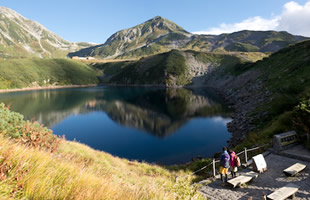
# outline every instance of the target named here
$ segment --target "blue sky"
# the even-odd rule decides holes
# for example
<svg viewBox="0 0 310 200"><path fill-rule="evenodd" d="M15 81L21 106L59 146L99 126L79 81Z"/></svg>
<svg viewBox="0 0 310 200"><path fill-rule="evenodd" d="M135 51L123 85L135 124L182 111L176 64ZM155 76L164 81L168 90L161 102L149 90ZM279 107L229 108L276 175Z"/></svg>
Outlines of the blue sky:
<svg viewBox="0 0 310 200"><path fill-rule="evenodd" d="M1 0L0 6L6 6L16 11L27 18L37 21L49 29L67 40L75 42L84 41L99 43L104 43L108 37L117 31L134 26L156 16L162 16L176 23L189 32L201 33L218 34L222 32L232 32L241 29L264 30L270 29L279 30L285 30L297 34L310 36L310 18L310 0L296 0L292 1L284 0L261 0L257 1L245 0L224 1L206 0L155 0L151 1L147 0L91 0L87 1L73 0L54 0L50 1L40 0Z"/></svg>

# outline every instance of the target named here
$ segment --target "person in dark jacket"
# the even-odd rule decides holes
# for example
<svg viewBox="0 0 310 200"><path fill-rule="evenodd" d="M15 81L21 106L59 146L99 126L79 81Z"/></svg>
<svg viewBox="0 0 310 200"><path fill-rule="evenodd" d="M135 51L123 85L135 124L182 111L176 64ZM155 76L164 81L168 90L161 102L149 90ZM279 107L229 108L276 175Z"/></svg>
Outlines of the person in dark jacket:
<svg viewBox="0 0 310 200"><path fill-rule="evenodd" d="M220 157L220 174L222 183L224 186L227 181L228 179L228 170L230 166L230 157L227 151L227 148L225 147L223 147L223 152ZM225 180L224 178L225 175Z"/></svg>

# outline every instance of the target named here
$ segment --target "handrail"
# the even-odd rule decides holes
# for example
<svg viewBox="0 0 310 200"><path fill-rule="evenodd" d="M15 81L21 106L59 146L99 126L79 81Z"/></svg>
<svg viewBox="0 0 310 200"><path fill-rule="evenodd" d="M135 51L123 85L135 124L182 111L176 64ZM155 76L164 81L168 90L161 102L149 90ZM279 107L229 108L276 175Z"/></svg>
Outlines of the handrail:
<svg viewBox="0 0 310 200"><path fill-rule="evenodd" d="M236 154L238 156L244 153L246 151L242 151Z"/></svg>
<svg viewBox="0 0 310 200"><path fill-rule="evenodd" d="M185 176L179 177L176 176L176 179L180 178L179 179L187 177L192 175L198 172L203 170L209 166L213 164L213 174L215 177L215 163L216 163L220 162L219 158L218 160L213 159L213 161L207 165L190 174ZM264 147L270 145L270 143L268 143L257 147L255 147L251 149L246 149L245 147L245 150L240 152L236 154L238 156L244 153L245 153L245 159L247 163L247 152L256 150Z"/></svg>
<svg viewBox="0 0 310 200"><path fill-rule="evenodd" d="M247 151L252 151L266 146L270 145L270 143L266 143L268 144L265 144L261 146L250 149L247 149Z"/></svg>

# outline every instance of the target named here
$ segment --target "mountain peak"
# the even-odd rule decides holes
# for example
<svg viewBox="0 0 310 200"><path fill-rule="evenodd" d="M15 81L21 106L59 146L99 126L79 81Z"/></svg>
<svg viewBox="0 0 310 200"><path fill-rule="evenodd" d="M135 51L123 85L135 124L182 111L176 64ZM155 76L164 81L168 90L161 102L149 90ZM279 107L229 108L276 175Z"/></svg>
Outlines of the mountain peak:
<svg viewBox="0 0 310 200"><path fill-rule="evenodd" d="M155 16L155 17L144 22L140 24L130 28L124 29L115 33L110 37L107 40L104 44L93 47L69 54L70 57L75 56L86 56L84 55L99 56L105 58L112 58L123 55L129 53L129 54L133 53L133 55L138 54L142 56L154 54L163 51L160 49L164 49L167 51L172 48L177 48L189 40L192 35L181 27L171 21L160 16ZM181 39L183 40L177 43L175 41ZM162 44L159 44L160 40ZM165 45L170 47L164 47ZM136 53L140 51L142 53Z"/></svg>
<svg viewBox="0 0 310 200"><path fill-rule="evenodd" d="M155 21L156 21L164 19L164 18L160 16L156 16L150 20Z"/></svg>
<svg viewBox="0 0 310 200"><path fill-rule="evenodd" d="M16 18L21 19L19 18L24 18L24 17L15 11L7 7L1 6L0 7L0 14L2 14L6 16L7 17L12 18L10 19Z"/></svg>
<svg viewBox="0 0 310 200"><path fill-rule="evenodd" d="M7 11L8 10L12 11L13 10L9 8L4 6L0 6L0 11Z"/></svg>

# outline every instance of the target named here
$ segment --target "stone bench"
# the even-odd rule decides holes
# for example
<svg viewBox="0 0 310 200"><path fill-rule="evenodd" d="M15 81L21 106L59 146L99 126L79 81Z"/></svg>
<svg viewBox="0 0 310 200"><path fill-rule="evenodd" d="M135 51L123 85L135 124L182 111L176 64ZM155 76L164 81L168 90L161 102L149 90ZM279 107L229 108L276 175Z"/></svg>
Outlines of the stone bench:
<svg viewBox="0 0 310 200"><path fill-rule="evenodd" d="M295 194L298 190L299 189L297 185L290 183L289 184L283 187L282 187L266 197L268 198L266 199L271 200L284 200L290 197L293 199L295 198Z"/></svg>
<svg viewBox="0 0 310 200"><path fill-rule="evenodd" d="M227 182L229 184L234 188L241 185L242 184L248 183L249 182L253 179L257 177L258 177L258 173L251 171L232 179Z"/></svg>
<svg viewBox="0 0 310 200"><path fill-rule="evenodd" d="M298 173L305 169L306 167L306 165L299 163L295 163L295 164L289 167L284 170L283 171L285 175L290 176L294 176Z"/></svg>
<svg viewBox="0 0 310 200"><path fill-rule="evenodd" d="M291 145L298 142L298 137L296 131L290 131L285 133L274 135L273 138L273 147L276 152L279 152L283 150L285 148L290 146L288 145Z"/></svg>

